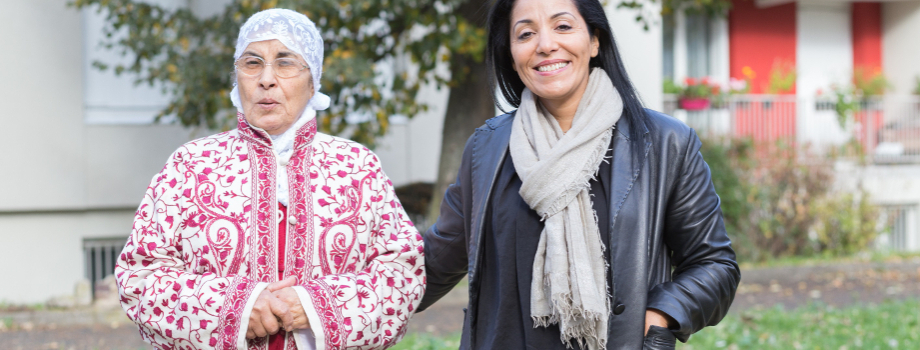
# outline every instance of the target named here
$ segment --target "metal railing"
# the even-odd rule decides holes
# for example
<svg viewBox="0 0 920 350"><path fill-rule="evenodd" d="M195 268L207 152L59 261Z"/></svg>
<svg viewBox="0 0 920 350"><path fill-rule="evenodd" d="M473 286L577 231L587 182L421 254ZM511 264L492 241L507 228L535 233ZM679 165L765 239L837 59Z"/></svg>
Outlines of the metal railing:
<svg viewBox="0 0 920 350"><path fill-rule="evenodd" d="M792 95L732 95L721 101L716 101L708 108L696 111L687 111L679 108L678 98L674 95L665 95L664 112L680 119L695 129L701 137L714 136L749 138L759 144L781 143L794 146L807 146L818 154L834 153L843 156L854 156L852 150L858 149L858 154L875 163L920 163L920 96L890 96L870 98L860 103L860 109L842 120L838 117L835 101L828 98L805 98Z"/></svg>

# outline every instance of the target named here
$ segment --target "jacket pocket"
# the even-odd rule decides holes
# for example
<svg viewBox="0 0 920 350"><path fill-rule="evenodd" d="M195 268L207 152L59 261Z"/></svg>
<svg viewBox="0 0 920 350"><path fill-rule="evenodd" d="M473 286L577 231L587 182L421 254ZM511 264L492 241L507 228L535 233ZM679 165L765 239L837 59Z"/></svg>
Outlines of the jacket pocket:
<svg viewBox="0 0 920 350"><path fill-rule="evenodd" d="M676 338L672 332L669 329L653 325L649 329L643 344L643 350L673 350L676 346Z"/></svg>

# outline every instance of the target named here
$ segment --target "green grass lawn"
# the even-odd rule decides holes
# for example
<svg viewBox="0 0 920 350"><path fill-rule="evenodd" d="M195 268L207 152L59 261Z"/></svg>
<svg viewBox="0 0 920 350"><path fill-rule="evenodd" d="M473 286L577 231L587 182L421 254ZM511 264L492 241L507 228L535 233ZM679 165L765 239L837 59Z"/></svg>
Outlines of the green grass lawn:
<svg viewBox="0 0 920 350"><path fill-rule="evenodd" d="M717 326L705 329L692 337L688 343L677 347L682 349L830 349L920 349L920 300L889 302L874 306L856 306L838 309L815 305L791 311L785 311L778 308L763 310L751 310L743 312L740 316L731 315Z"/></svg>
<svg viewBox="0 0 920 350"><path fill-rule="evenodd" d="M426 333L422 333L418 334L407 334L400 343L389 349L394 350L437 350L458 349L460 344L460 335L458 334L443 338L434 337Z"/></svg>
<svg viewBox="0 0 920 350"><path fill-rule="evenodd" d="M779 308L746 311L739 315L730 315L717 326L706 328L692 337L687 344L678 344L677 349L828 349L836 350L851 349L920 349L920 300L886 302L880 305L868 306L856 306L840 309L814 305L791 311L785 311ZM393 349L406 350L428 350L457 349L459 345L459 334L441 339L424 334L409 334Z"/></svg>

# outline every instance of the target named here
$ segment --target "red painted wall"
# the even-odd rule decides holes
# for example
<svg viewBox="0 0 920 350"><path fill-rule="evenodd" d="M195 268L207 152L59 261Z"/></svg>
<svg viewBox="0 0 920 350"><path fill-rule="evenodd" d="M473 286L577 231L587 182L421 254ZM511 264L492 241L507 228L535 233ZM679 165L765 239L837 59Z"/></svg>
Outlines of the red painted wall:
<svg viewBox="0 0 920 350"><path fill-rule="evenodd" d="M769 83L770 72L776 61L789 63L795 66L796 58L796 4L794 3L764 8L757 8L754 0L732 0L733 7L729 14L729 51L730 77L738 79L745 79L744 67L749 67L755 74L751 86L751 93L764 93ZM791 93L795 94L794 87Z"/></svg>
<svg viewBox="0 0 920 350"><path fill-rule="evenodd" d="M854 2L852 5L852 28L853 64L854 68L862 68L867 70L866 74L872 74L881 71L882 65L882 57L881 52L882 42L881 3Z"/></svg>

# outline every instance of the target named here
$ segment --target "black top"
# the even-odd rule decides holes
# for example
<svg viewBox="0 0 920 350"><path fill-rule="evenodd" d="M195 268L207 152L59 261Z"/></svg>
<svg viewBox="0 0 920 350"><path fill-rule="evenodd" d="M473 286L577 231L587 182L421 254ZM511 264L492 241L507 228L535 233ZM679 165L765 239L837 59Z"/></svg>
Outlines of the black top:
<svg viewBox="0 0 920 350"><path fill-rule="evenodd" d="M516 172L510 154L503 161L495 181L493 194L486 215L483 236L480 284L476 321L473 326L476 330L477 337L474 341L477 349L567 349L561 339L558 325L534 328L530 312L530 298L533 263L544 224L537 213L528 206L519 193L522 183ZM596 213L602 242L609 242L608 180L606 176L600 176L590 181L593 206ZM607 161L602 162L599 168L599 174L609 174L611 170L609 159L612 153L612 146L607 153ZM607 272L608 288L612 288L611 275ZM571 343L576 349L580 349L576 341ZM604 254L605 259L609 261L609 254Z"/></svg>

